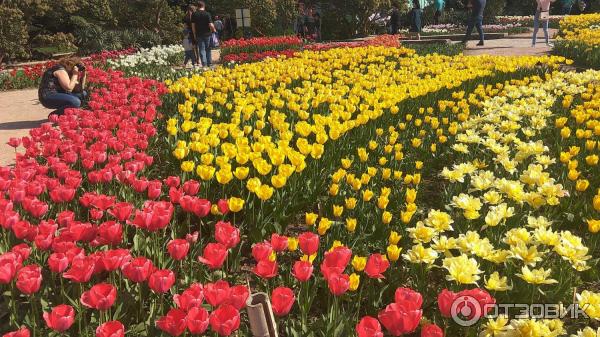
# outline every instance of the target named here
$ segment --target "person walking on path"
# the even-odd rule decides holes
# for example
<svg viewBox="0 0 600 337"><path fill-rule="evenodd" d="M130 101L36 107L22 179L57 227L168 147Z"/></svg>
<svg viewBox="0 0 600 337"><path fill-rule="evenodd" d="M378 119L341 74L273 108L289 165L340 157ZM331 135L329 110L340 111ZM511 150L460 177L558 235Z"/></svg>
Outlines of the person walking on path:
<svg viewBox="0 0 600 337"><path fill-rule="evenodd" d="M392 4L392 9L390 15L390 33L394 35L398 33L400 26L400 13L398 8L396 4Z"/></svg>
<svg viewBox="0 0 600 337"><path fill-rule="evenodd" d="M469 40L474 27L476 27L479 34L479 38L480 40L477 46L484 46L483 16L486 4L486 0L471 0L470 3L471 10L471 14L469 20L465 37L462 42L465 43Z"/></svg>
<svg viewBox="0 0 600 337"><path fill-rule="evenodd" d="M426 5L424 0L412 0L412 8L410 12L410 27L409 32L415 34L417 40L420 40L420 34L422 30L422 23L423 9Z"/></svg>
<svg viewBox="0 0 600 337"><path fill-rule="evenodd" d="M223 22L219 16L215 16L215 19L214 24L217 34L218 38L221 39L223 38L224 23Z"/></svg>
<svg viewBox="0 0 600 337"><path fill-rule="evenodd" d="M549 38L548 28L549 20L550 0L536 0L537 5L536 10L534 16L534 28L532 40L532 47L535 47L536 43L537 35L539 29L540 21L541 21L542 26L544 33L546 45L550 45Z"/></svg>
<svg viewBox="0 0 600 337"><path fill-rule="evenodd" d="M210 67L212 63L211 56L211 37L212 33L216 32L215 26L214 26L211 15L205 9L205 3L201 0L198 5L198 9L192 16L192 22L193 40L194 44L198 46L200 57L202 64L205 68Z"/></svg>
<svg viewBox="0 0 600 337"><path fill-rule="evenodd" d="M440 19L443 13L445 5L445 0L434 0L435 13L434 16L434 24L437 25L440 23Z"/></svg>
<svg viewBox="0 0 600 337"><path fill-rule="evenodd" d="M191 61L193 69L197 67L197 52L195 51L196 47L194 46L192 41L191 32L187 28L183 30L183 39L182 43L184 50L184 58L183 67L186 68L189 61Z"/></svg>

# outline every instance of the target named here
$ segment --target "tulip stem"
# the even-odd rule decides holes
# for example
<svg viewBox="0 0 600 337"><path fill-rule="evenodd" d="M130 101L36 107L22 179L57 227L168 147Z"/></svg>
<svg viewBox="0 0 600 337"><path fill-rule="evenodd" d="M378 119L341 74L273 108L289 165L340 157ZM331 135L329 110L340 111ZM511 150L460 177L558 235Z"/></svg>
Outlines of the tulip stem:
<svg viewBox="0 0 600 337"><path fill-rule="evenodd" d="M14 287L15 286L11 283L10 289L11 291L11 296L9 299L11 309L10 318L10 322L14 327L18 327L18 325L16 317L17 313L16 306L16 302L15 298L16 298Z"/></svg>

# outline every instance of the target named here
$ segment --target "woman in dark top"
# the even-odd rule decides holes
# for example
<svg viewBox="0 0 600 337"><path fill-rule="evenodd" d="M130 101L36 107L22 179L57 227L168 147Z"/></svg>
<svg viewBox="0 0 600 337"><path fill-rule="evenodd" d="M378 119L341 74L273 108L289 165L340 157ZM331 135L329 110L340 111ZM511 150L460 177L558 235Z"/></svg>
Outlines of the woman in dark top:
<svg viewBox="0 0 600 337"><path fill-rule="evenodd" d="M38 98L43 106L50 109L57 109L50 114L63 115L65 108L79 108L86 94L82 89L84 85L86 76L80 58L65 58L60 60L57 64L45 71L42 77L38 91ZM75 89L79 93L73 93Z"/></svg>

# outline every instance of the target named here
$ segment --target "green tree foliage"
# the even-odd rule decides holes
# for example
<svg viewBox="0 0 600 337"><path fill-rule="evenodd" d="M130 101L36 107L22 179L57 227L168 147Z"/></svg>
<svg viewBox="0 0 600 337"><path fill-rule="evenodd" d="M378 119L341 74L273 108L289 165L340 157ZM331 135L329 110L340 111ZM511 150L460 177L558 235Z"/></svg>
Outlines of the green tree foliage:
<svg viewBox="0 0 600 337"><path fill-rule="evenodd" d="M372 24L369 20L369 17L376 12L385 11L389 11L391 7L391 0L331 0L329 1L313 1L308 5L319 4L322 9L323 33L325 38L336 39L340 39L352 37L356 35L369 35L373 30Z"/></svg>
<svg viewBox="0 0 600 337"><path fill-rule="evenodd" d="M296 0L229 0L227 1L217 0L206 1L208 10L214 15L216 14L227 15L235 20L235 9L242 8L250 9L252 29L257 35L277 35L289 33L293 30L293 22L295 17L297 2Z"/></svg>
<svg viewBox="0 0 600 337"><path fill-rule="evenodd" d="M24 18L24 14L21 10L3 5L0 5L0 17L2 18L0 21L0 63L4 60L8 60L21 57L25 57L27 53L25 46L27 42L28 38L26 27L23 22Z"/></svg>
<svg viewBox="0 0 600 337"><path fill-rule="evenodd" d="M4 0L0 0L0 4L8 8L18 9L22 12L21 18L24 22L31 41L39 35L51 36L57 33L74 33L79 49L84 53L94 52L106 49L123 48L131 46L145 47L162 43L176 43L180 41L181 36L183 12L179 6L173 6L171 0Z"/></svg>

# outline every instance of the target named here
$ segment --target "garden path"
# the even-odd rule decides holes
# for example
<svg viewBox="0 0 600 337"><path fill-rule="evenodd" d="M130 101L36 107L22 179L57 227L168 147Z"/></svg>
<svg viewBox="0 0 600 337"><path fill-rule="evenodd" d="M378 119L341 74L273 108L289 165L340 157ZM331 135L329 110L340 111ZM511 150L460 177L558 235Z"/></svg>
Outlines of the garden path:
<svg viewBox="0 0 600 337"><path fill-rule="evenodd" d="M7 165L14 162L14 149L5 143L12 137L18 137L27 136L30 129L40 126L42 123L47 122L47 115L52 111L43 107L39 102L37 98L37 89L28 89L24 90L20 90L0 92L0 165Z"/></svg>
<svg viewBox="0 0 600 337"><path fill-rule="evenodd" d="M514 56L533 55L537 56L549 54L552 48L544 43L544 37L543 32L541 29L538 33L538 39L535 47L531 47L531 41L532 33L516 34L504 39L490 40L485 41L485 45L481 47L476 46L477 41L469 41L464 52L465 55L481 55L486 54L504 56ZM556 34L557 30L555 29L549 29L549 34L551 38Z"/></svg>

